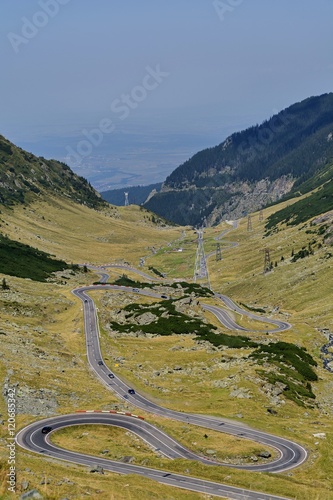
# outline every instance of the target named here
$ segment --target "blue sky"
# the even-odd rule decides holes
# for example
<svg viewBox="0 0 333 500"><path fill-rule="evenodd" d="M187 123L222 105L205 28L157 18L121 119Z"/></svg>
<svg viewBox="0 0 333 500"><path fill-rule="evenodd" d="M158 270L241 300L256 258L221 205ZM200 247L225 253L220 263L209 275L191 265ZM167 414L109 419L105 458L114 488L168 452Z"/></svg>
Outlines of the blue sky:
<svg viewBox="0 0 333 500"><path fill-rule="evenodd" d="M102 119L114 120L118 132L129 133L141 126L149 135L150 129L161 134L198 134L198 146L211 146L222 141L227 133L261 121L287 106L310 96L332 91L333 57L333 0L38 0L1 0L0 9L1 104L0 115L0 133L21 144L37 143L43 137L62 137L64 147L70 144L75 149L83 131L99 126ZM124 120L120 120L120 113L110 109L111 104L134 91L137 100ZM151 79L149 90L142 92L142 84L149 68L153 70L159 67L165 75L153 90ZM92 157L99 151L95 145Z"/></svg>

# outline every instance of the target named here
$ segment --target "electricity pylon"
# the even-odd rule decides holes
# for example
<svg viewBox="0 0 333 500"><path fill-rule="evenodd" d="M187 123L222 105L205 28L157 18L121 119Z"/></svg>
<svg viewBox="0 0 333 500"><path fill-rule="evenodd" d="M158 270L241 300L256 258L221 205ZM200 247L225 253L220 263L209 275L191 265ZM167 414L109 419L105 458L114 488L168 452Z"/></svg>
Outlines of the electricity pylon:
<svg viewBox="0 0 333 500"><path fill-rule="evenodd" d="M271 271L272 267L270 257L270 250L267 248L265 248L264 251L264 274L270 271Z"/></svg>
<svg viewBox="0 0 333 500"><path fill-rule="evenodd" d="M252 231L252 222L251 215L248 215L247 231Z"/></svg>
<svg viewBox="0 0 333 500"><path fill-rule="evenodd" d="M222 258L221 252L221 248L220 243L217 243L216 248L216 261L220 261Z"/></svg>
<svg viewBox="0 0 333 500"><path fill-rule="evenodd" d="M203 243L203 229L197 229L198 240L198 244L197 248L195 265L194 276L194 283L198 279L207 279L207 283L204 283L209 289L210 287L208 272L206 260Z"/></svg>

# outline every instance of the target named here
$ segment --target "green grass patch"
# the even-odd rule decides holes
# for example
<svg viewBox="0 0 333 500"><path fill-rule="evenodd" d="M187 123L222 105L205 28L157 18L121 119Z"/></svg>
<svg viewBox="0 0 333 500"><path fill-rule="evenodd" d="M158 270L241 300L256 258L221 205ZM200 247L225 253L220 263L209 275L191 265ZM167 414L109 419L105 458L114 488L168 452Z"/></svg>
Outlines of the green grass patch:
<svg viewBox="0 0 333 500"><path fill-rule="evenodd" d="M295 203L280 210L269 216L266 226L266 235L281 222L294 226L305 222L312 218L329 211L333 209L333 185L330 179L330 181L324 184L316 191L309 196Z"/></svg>
<svg viewBox="0 0 333 500"><path fill-rule="evenodd" d="M312 391L311 385L308 383L304 385L297 383L292 379L284 376L281 374L270 372L265 372L261 370L258 370L258 374L260 375L273 385L277 383L282 383L285 387L283 393L286 398L295 402L299 406L306 407L304 400L308 398L311 399L315 399L315 395Z"/></svg>
<svg viewBox="0 0 333 500"><path fill-rule="evenodd" d="M282 383L285 387L284 392L285 397L293 401L301 406L305 406L304 399L309 398L314 399L315 397L312 391L310 381L318 381L318 376L310 366L317 366L316 361L302 348L290 343L282 342L278 342L265 345L260 345L257 350L249 356L254 359L260 364L269 363L276 366L276 372L266 372L258 370L260 375L273 385L278 382Z"/></svg>
<svg viewBox="0 0 333 500"><path fill-rule="evenodd" d="M200 297L204 297L213 296L214 294L209 288L205 287L202 286L196 283L178 282L179 283L174 283L169 286L176 289L180 287L179 286L182 288L185 295L189 295L193 294L196 296Z"/></svg>
<svg viewBox="0 0 333 500"><path fill-rule="evenodd" d="M167 284L167 286L176 290L182 289L183 295L186 296L195 295L195 297L209 297L215 295L211 290L196 283L179 282L177 283ZM157 287L156 283L149 283L136 281L131 279L125 274L124 274L112 283L112 284L123 286L129 286L137 288L155 288Z"/></svg>
<svg viewBox="0 0 333 500"><path fill-rule="evenodd" d="M14 241L3 235L0 235L0 272L7 275L23 278L29 278L35 281L46 281L46 279L50 277L53 272L64 270L71 267L65 261L53 259L51 255L42 251L16 241Z"/></svg>
<svg viewBox="0 0 333 500"><path fill-rule="evenodd" d="M261 308L257 308L249 306L241 302L240 301L240 305L241 305L247 309L247 310L255 312L263 313L267 312L265 310Z"/></svg>
<svg viewBox="0 0 333 500"><path fill-rule="evenodd" d="M224 346L224 347L240 349L241 348L253 348L258 346L258 344L247 337L239 335L231 335L220 333L217 334L210 330L203 335L198 336L196 340L204 340L209 342L216 347Z"/></svg>
<svg viewBox="0 0 333 500"><path fill-rule="evenodd" d="M152 313L156 316L156 320L148 324L142 324L128 323L124 325L114 322L110 323L111 328L123 333L136 332L141 332L159 335L188 334L196 334L202 336L208 335L211 330L216 328L212 325L207 325L198 319L190 317L176 310L175 306L172 300L165 300L156 305L149 305L131 304L126 306L123 310L129 313L126 317L135 319L148 312ZM161 315L167 313L167 317Z"/></svg>
<svg viewBox="0 0 333 500"><path fill-rule="evenodd" d="M261 345L256 352L252 354L252 357L258 360L272 359L278 362L287 364L296 370L302 377L304 381L317 381L318 378L311 366L317 366L316 361L302 348L290 343L282 342L278 342L274 343L271 343L267 345Z"/></svg>
<svg viewBox="0 0 333 500"><path fill-rule="evenodd" d="M113 282L114 285L123 286L128 286L138 288L151 288L155 286L157 286L151 283L145 283L138 281L133 280L128 277L127 275L123 274L122 276L117 279Z"/></svg>
<svg viewBox="0 0 333 500"><path fill-rule="evenodd" d="M309 353L303 348L287 342L272 342L268 344L261 344L252 340L248 337L240 335L230 335L218 332L215 326L203 322L199 319L190 317L176 310L177 300L163 300L157 304L149 305L136 303L127 305L124 309L127 323L123 325L113 321L109 324L113 330L123 333L129 333L142 332L162 336L182 334L196 334L195 340L199 342L206 341L216 347L226 347L232 349L254 349L250 356L259 365L269 364L274 371L257 370L262 378L273 384L280 382L285 385L284 396L300 405L305 406L304 399L315 397L312 391L310 383L319 379L313 368L318 365ZM140 316L148 312L154 315L155 319L148 324L138 324Z"/></svg>
<svg viewBox="0 0 333 500"><path fill-rule="evenodd" d="M152 266L150 266L147 268L153 272L153 273L162 278L166 276L165 275Z"/></svg>

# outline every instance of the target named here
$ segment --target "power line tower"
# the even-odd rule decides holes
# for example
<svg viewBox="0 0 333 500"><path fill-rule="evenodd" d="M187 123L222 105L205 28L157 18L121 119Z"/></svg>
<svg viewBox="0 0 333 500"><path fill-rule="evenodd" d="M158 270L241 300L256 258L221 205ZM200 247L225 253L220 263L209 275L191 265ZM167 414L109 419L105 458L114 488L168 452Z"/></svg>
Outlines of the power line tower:
<svg viewBox="0 0 333 500"><path fill-rule="evenodd" d="M216 261L220 261L222 258L221 252L221 248L220 243L217 243L216 248Z"/></svg>
<svg viewBox="0 0 333 500"><path fill-rule="evenodd" d="M264 217L263 214L263 210L260 210L259 215L259 221L263 221Z"/></svg>
<svg viewBox="0 0 333 500"><path fill-rule="evenodd" d="M267 248L265 248L264 251L264 274L271 271L272 267L271 261L270 258L270 250Z"/></svg>
<svg viewBox="0 0 333 500"><path fill-rule="evenodd" d="M251 215L248 215L247 230L248 231L252 231L252 220Z"/></svg>
<svg viewBox="0 0 333 500"><path fill-rule="evenodd" d="M198 279L206 279L207 281L202 284L210 288L210 286L207 266L203 242L203 229L197 229L198 239L198 244L197 248L194 275L194 283Z"/></svg>
<svg viewBox="0 0 333 500"><path fill-rule="evenodd" d="M128 194L130 193L126 192L124 193L125 197L125 206L128 206L129 204Z"/></svg>

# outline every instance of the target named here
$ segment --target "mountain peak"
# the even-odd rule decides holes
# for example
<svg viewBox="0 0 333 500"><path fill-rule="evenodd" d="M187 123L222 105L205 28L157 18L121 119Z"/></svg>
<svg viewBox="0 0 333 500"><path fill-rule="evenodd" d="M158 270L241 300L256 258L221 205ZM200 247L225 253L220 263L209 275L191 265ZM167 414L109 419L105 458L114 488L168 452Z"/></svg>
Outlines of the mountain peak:
<svg viewBox="0 0 333 500"><path fill-rule="evenodd" d="M54 160L48 160L42 157L38 157L16 146L0 134L0 204L11 205L18 203L27 203L45 195L51 194L72 199L74 202L84 204L90 207L95 208L103 204L101 197L84 178L77 175L64 163Z"/></svg>

